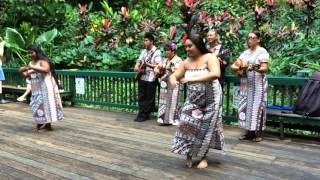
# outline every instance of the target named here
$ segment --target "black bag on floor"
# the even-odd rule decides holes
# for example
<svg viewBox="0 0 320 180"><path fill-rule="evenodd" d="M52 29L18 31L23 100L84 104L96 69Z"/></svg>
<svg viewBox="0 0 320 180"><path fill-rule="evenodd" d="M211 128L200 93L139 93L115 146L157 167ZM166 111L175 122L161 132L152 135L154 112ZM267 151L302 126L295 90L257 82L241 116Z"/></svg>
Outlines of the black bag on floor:
<svg viewBox="0 0 320 180"><path fill-rule="evenodd" d="M304 85L302 89L300 90L299 95L293 110L294 113L302 115L308 117L320 117L320 71L316 71L312 76Z"/></svg>

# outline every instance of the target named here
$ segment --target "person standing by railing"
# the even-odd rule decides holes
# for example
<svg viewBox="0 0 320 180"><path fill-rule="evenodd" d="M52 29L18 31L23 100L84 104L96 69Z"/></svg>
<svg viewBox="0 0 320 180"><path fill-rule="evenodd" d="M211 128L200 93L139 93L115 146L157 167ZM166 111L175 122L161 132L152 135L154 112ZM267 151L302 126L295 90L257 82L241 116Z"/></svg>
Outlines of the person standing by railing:
<svg viewBox="0 0 320 180"><path fill-rule="evenodd" d="M54 75L55 74L53 65L49 61L46 56L44 56L40 49L33 45L29 48L28 53L32 60L27 67L20 68L20 71L23 76L31 78L31 86L32 90L31 103L30 103L34 119L37 125L36 132L41 132L41 130L52 130L51 123L62 120L64 115L61 100L59 93L58 86L58 82Z"/></svg>
<svg viewBox="0 0 320 180"><path fill-rule="evenodd" d="M210 30L207 34L207 41L208 49L217 56L220 63L221 75L221 76L219 79L219 81L222 87L222 89L225 81L225 75L226 69L229 63L229 50L222 45L219 41L219 37L216 31L214 30Z"/></svg>
<svg viewBox="0 0 320 180"><path fill-rule="evenodd" d="M266 114L267 96L268 83L266 73L268 70L269 53L264 48L260 46L261 40L261 33L256 31L249 34L247 43L249 48L241 54L237 61L231 66L232 70L241 75L240 90L239 104L238 115L238 119L239 127L249 131L238 139L242 140L252 140L256 142L262 141L262 132L265 128L266 118L267 118Z"/></svg>
<svg viewBox="0 0 320 180"><path fill-rule="evenodd" d="M1 36L0 39L0 104L6 103L5 102L3 98L2 89L2 81L6 80L5 79L4 73L2 68L2 64L4 57L4 52L5 40L4 42Z"/></svg>
<svg viewBox="0 0 320 180"><path fill-rule="evenodd" d="M141 53L135 65L134 69L137 73L138 87L138 99L139 111L137 116L134 121L138 122L142 122L148 120L150 113L155 110L155 100L157 84L154 70L157 65L162 63L162 59L160 50L154 45L154 37L151 33L146 33L144 37L144 43L145 49Z"/></svg>
<svg viewBox="0 0 320 180"><path fill-rule="evenodd" d="M198 35L193 35L188 38L184 44L186 50L188 54L188 59L182 62L178 69L170 76L169 81L171 87L175 87L178 81L187 85L187 97L179 115L179 123L175 137L173 141L172 152L186 156L187 160L187 165L190 169L192 166L192 158L195 156L201 157L201 161L197 166L197 168L202 169L208 167L207 154L210 148L214 148L219 150L223 150L224 144L224 140L222 120L222 91L221 86L218 80L220 76L220 63L216 56L208 50L202 38Z"/></svg>
<svg viewBox="0 0 320 180"><path fill-rule="evenodd" d="M160 124L173 125L177 125L178 107L180 101L179 97L181 92L181 88L180 84L177 84L177 86L173 88L169 87L167 82L170 75L174 73L175 71L179 66L182 61L182 59L176 54L177 46L175 43L167 43L164 48L166 53L166 58L163 65L158 65L155 69L155 73L159 76L160 84L160 95L159 104L158 117L157 122Z"/></svg>

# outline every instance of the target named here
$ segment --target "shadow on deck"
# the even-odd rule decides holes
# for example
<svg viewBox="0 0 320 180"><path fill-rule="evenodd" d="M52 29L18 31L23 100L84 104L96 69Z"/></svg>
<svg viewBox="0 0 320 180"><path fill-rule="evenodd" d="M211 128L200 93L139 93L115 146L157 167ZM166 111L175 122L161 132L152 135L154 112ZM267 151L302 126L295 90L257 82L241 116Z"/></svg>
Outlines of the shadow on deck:
<svg viewBox="0 0 320 180"><path fill-rule="evenodd" d="M66 117L64 121L53 124L55 131L38 134L31 131L34 127L29 107L24 104L13 103L0 106L0 179L104 179L189 179L193 180L220 179L320 179L320 142L301 139L289 139L281 141L276 137L268 136L262 143L254 143L247 141L240 142L236 138L241 134L238 128L225 127L226 147L226 154L224 155L211 149L209 156L210 167L204 170L188 169L184 166L185 162L183 157L178 156L170 152L170 146L176 127L168 126L159 126L153 121L138 123L133 122L134 114L110 112L70 107L65 109Z"/></svg>

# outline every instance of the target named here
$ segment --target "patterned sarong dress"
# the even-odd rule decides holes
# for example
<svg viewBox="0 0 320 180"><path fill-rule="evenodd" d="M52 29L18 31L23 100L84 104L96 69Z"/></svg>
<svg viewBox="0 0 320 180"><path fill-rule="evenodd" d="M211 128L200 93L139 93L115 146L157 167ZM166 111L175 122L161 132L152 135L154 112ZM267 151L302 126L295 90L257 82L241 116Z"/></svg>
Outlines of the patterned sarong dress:
<svg viewBox="0 0 320 180"><path fill-rule="evenodd" d="M261 131L265 129L266 117L267 94L268 84L267 78L265 74L254 71L247 71L247 77L241 78L240 87L239 108L238 113L238 123L240 128L245 129L250 131L254 131L257 133L261 133ZM260 47L253 52L251 50L247 50L240 55L239 59L250 65L256 65L262 63L267 63L269 58L268 52L264 48Z"/></svg>
<svg viewBox="0 0 320 180"><path fill-rule="evenodd" d="M51 73L32 72L30 75L31 79L31 83L32 93L30 105L32 110L33 116L34 121L38 124L45 124L54 122L60 120L62 120L64 115L61 101L59 93L58 87L54 79L51 75Z"/></svg>
<svg viewBox="0 0 320 180"><path fill-rule="evenodd" d="M169 87L167 82L168 78L168 77L173 73L166 69L166 73L160 79L160 91L159 106L157 122L160 124L176 124L177 122L178 115L179 109L180 96L181 94L182 86L179 84L174 88ZM177 69L182 60L180 57L176 56L170 61L166 60L165 62L167 67L171 69L173 69L171 68Z"/></svg>
<svg viewBox="0 0 320 180"><path fill-rule="evenodd" d="M172 152L182 155L197 156L202 158L206 156L210 148L221 150L223 150L224 144L224 140L222 118L222 91L221 86L218 80L215 80L206 82L187 84L187 98L181 110L177 132L173 141ZM209 72L206 67L205 69L196 69L186 70L184 78L201 76Z"/></svg>

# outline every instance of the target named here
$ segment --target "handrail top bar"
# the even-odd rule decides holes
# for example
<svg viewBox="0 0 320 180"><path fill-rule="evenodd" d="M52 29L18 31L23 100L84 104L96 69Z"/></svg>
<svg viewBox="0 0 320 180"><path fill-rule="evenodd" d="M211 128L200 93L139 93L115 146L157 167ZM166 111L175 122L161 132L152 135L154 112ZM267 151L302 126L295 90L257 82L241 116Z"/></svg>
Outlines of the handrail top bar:
<svg viewBox="0 0 320 180"><path fill-rule="evenodd" d="M130 72L110 71L106 71L86 70L56 70L56 72L60 75L82 76L98 76L107 77L105 76L118 77L133 78L135 73L136 72ZM280 76L268 76L269 83L279 85L288 85L288 83L291 85L302 85L309 78L305 77L300 77ZM232 75L226 75L227 81L230 82L235 82L235 83L239 82L239 78ZM18 73L18 68L3 68L5 72Z"/></svg>

